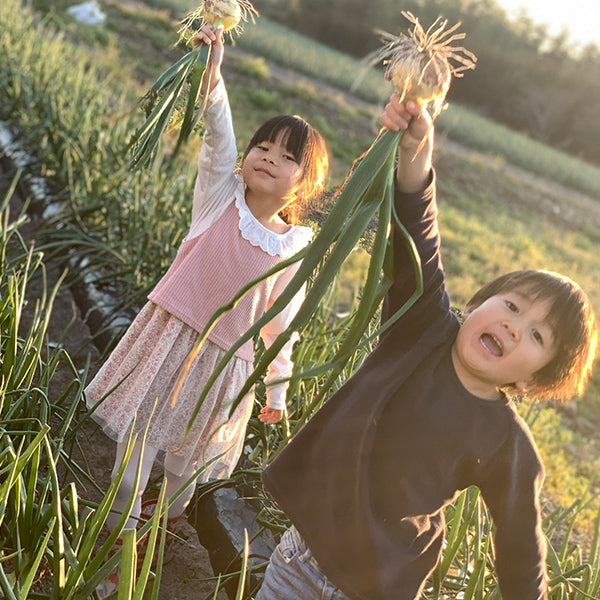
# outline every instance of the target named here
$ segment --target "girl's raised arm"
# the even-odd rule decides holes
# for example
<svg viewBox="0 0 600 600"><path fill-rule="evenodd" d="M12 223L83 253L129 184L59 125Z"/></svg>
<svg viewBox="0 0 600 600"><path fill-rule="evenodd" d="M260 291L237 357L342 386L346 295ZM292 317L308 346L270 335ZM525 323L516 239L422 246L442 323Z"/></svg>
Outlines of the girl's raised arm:
<svg viewBox="0 0 600 600"><path fill-rule="evenodd" d="M237 161L238 154L232 118L227 92L220 71L223 54L222 30L218 30L216 34L209 29L201 32L194 40L194 45L201 43L213 43L211 54L211 63L205 73L206 81L210 72L210 86L203 80L204 87L211 88L207 98L200 98L207 103L203 115L205 131L198 161L198 173L195 185L191 227L189 237L193 237L212 224L232 199L240 183L234 172Z"/></svg>
<svg viewBox="0 0 600 600"><path fill-rule="evenodd" d="M212 92L221 79L221 66L224 54L223 31L222 27L213 32L211 25L204 25L192 41L194 49L198 47L201 43L208 45L212 45L210 59L203 77L201 87L201 93L203 96L208 92Z"/></svg>

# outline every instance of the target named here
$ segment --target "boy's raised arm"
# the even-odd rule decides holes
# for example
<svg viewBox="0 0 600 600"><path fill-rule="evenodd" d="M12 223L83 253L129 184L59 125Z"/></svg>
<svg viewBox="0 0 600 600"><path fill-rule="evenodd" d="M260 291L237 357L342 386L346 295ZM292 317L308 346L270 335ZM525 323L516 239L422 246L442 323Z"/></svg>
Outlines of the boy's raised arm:
<svg viewBox="0 0 600 600"><path fill-rule="evenodd" d="M394 94L385 108L381 119L385 128L394 131L405 130L399 145L397 173L397 181L400 191L407 193L413 193L421 191L427 183L432 166L433 141L434 131L431 117L427 111L414 102L401 103L399 94Z"/></svg>
<svg viewBox="0 0 600 600"><path fill-rule="evenodd" d="M444 320L449 308L444 285L444 276L440 254L440 243L437 222L437 208L435 200L435 183L432 164L433 142L433 128L431 116L415 102L402 103L396 93L386 106L381 118L384 127L393 131L403 131L399 146L395 186L395 215L413 240L421 262L423 289L422 296L402 319L394 326L394 330L405 335L409 326L417 329L434 320L434 313ZM382 322L399 310L414 293L419 284L416 274L412 255L407 244L402 239L402 233L394 237L394 282L385 299L382 314Z"/></svg>

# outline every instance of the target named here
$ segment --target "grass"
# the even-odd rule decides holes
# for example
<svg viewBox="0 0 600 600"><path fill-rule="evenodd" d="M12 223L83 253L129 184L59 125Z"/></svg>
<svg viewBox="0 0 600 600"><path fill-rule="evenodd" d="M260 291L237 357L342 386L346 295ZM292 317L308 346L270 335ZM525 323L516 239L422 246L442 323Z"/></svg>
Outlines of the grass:
<svg viewBox="0 0 600 600"><path fill-rule="evenodd" d="M325 82L346 93L352 90L354 95L369 103L380 104L388 99L391 88L378 69L366 69L362 62L314 40L309 39L265 17L260 17L255 24L247 24L236 42L239 47L306 76L312 80ZM513 165L600 199L600 168L534 141L526 136L495 123L469 110L452 104L439 119L438 128L454 140L470 148L477 149L493 156L500 156ZM175 18L180 18L196 4L187 0L153 0L147 4L171 10Z"/></svg>
<svg viewBox="0 0 600 600"><path fill-rule="evenodd" d="M452 105L450 109L441 114L438 123L439 128L450 138L468 147L488 154L500 156L512 164L522 169L549 179L571 188L579 190L596 198L600 198L600 169L590 164L545 145L539 143L524 135L520 135L506 127L491 121L457 105Z"/></svg>
<svg viewBox="0 0 600 600"><path fill-rule="evenodd" d="M61 278L52 289L48 289L43 254L35 246L25 243L20 231L27 221L24 215L11 215L9 201L18 183L16 177L0 201L0 257L0 409L0 597L12 600L30 598L72 600L89 598L95 588L120 559L129 560L134 553L133 546L118 551L110 564L104 562L131 509L122 517L120 526L101 544L98 537L116 493L116 484L110 486L99 506L89 502L80 496L80 487L90 480L84 469L70 457L71 450L77 445L76 434L88 417L82 402L85 373L81 376L68 354L59 345L48 343L47 332L54 298L63 282ZM148 598L155 598L160 580L160 565L153 580L148 579L150 555L143 572L122 582L131 590L125 597L132 600L148 593ZM51 392L58 369L70 374L71 382L62 390ZM152 537L150 544L153 549L160 522L158 517L144 527ZM28 292L33 280L42 280L42 291L35 294Z"/></svg>
<svg viewBox="0 0 600 600"><path fill-rule="evenodd" d="M457 105L453 105L441 115L437 127L452 139L468 147L505 158L510 163L530 172L600 198L600 169L590 164L546 146ZM360 74L363 78L353 93L367 102L382 103L389 97L391 88L379 70L365 68L361 62L315 41L306 38L266 18L260 18L255 25L247 26L238 42L239 46L303 74L313 79L327 82L346 92L353 88Z"/></svg>
<svg viewBox="0 0 600 600"><path fill-rule="evenodd" d="M139 83L146 66L137 71L136 44L147 49L147 64L167 65L172 58L172 49L164 55L143 45L153 34L151 17L127 22L127 46L121 44L122 31L115 26L89 50L85 44L72 45L69 40L37 28L32 19L11 0L0 7L3 36L0 42L0 115L19 126L24 143L35 152L37 161L30 168L47 176L63 209L50 224L49 249L85 257L102 285L116 289L122 301L136 307L170 262L185 230L189 214L195 149L190 147L173 169L155 169L132 176L123 169L126 142L140 115L130 112L140 91L148 82ZM442 148L436 156L445 262L449 276L448 285L457 304L463 303L480 283L503 271L524 266L553 268L569 273L587 289L598 312L600 305L600 283L597 279L597 229L589 212L581 222L555 214L556 196L505 171L503 161L466 157ZM559 553L552 565L554 599L574 594L575 578L588 571L598 573L598 547L594 505L583 507L586 489L598 491L597 456L593 440L573 431L552 407L545 407L532 423L547 465L548 525ZM334 168L330 188L337 187L352 159L367 147L374 134L373 122L362 111L319 91L319 86L261 79L262 107L248 100L248 90L263 65L232 57L225 68L241 148L257 124L272 114L274 104L283 111L303 114L322 128L334 153ZM303 333L303 343L296 347L297 363L305 368L323 363L339 346L346 324L333 300L324 302ZM487 557L489 538L465 537L464 544L482 544L456 549L457 569L462 575L459 582L448 578L448 590L455 584L467 589L484 589L488 599L494 597L494 582L485 559L475 564L460 557ZM293 383L291 394L291 431L300 426L316 409L304 401L315 398L323 383L317 376ZM287 438L286 428L267 429L252 420L253 462L261 467ZM597 422L600 417L600 388L597 375L580 405L580 414ZM489 526L472 491L462 505L457 505L455 514L478 516L468 527L488 531ZM589 534L585 554L579 541L570 536L572 518ZM334 384L334 388L355 369L365 354L363 349ZM99 59L98 44L106 44L107 55L116 58L108 65ZM110 6L110 22L116 22L123 8ZM77 39L81 28L69 23L68 35ZM585 584L592 596L598 592L597 579ZM35 336L29 346L38 350L43 346ZM567 199L560 199L563 212L572 208ZM572 502L579 502L575 511L563 513ZM31 447L30 456L38 456L36 446ZM26 439L27 448L38 431ZM37 264L34 254L28 264Z"/></svg>
<svg viewBox="0 0 600 600"><path fill-rule="evenodd" d="M363 77L356 88L355 94L366 101L376 103L385 101L390 93L390 87L380 72L373 69L367 69L358 61L338 51L305 37L262 16L255 24L246 26L238 41L239 46L261 56L265 56L283 66L294 70L316 80L322 81L346 91L351 89L356 83L359 75Z"/></svg>

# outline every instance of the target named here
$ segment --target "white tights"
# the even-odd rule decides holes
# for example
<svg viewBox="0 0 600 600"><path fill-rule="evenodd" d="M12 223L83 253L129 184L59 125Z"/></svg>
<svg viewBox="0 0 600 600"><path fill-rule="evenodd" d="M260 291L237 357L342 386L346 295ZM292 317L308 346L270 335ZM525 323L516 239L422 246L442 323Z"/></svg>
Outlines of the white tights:
<svg viewBox="0 0 600 600"><path fill-rule="evenodd" d="M105 524L110 531L116 526L131 496L134 492L135 480L142 448L139 438L135 443L114 501L112 510L109 515ZM127 528L136 528L141 511L142 495L147 485L153 464L158 451L154 448L146 444L141 460L140 475L135 501L129 518L125 526ZM180 475L176 475L165 468L164 475L167 482L165 497L169 500L192 476L197 468L192 464ZM178 498L170 505L168 513L169 518L174 518L183 514L194 493L195 482L192 482ZM116 457L111 477L114 479L124 457L127 447L127 440L117 444Z"/></svg>

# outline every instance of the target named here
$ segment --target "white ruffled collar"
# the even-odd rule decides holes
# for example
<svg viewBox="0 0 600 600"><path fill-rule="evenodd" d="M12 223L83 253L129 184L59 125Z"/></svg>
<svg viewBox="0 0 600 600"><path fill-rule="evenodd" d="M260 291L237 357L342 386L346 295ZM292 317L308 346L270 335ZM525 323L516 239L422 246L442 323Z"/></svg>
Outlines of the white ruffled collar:
<svg viewBox="0 0 600 600"><path fill-rule="evenodd" d="M251 212L245 201L242 188L242 193L235 194L235 204L239 214L239 229L242 237L254 246L259 247L273 257L277 255L286 258L295 254L303 248L312 240L313 230L309 227L292 225L288 231L282 234L275 233L261 224Z"/></svg>

